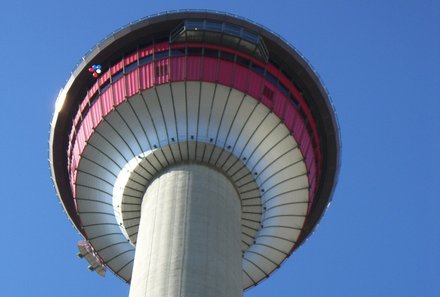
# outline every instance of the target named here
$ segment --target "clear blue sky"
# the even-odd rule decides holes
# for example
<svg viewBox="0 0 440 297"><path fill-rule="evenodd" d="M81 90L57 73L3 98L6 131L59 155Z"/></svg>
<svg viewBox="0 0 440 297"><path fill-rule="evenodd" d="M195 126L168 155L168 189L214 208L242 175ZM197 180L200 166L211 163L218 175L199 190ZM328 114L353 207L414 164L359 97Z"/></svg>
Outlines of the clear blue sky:
<svg viewBox="0 0 440 297"><path fill-rule="evenodd" d="M359 297L380 296L440 296L440 2L427 0L379 1L274 0L270 1L225 0L221 1L129 1L114 0L40 1L1 1L0 8L0 54L1 58L0 85L1 112L0 121L0 147L1 157L0 186L2 237L1 243L0 296L128 296L128 286L109 273L105 279L87 271L85 261L76 258L76 242L80 238L68 221L59 204L51 182L47 159L49 127L56 97L72 69L87 50L112 31L134 20L158 12L183 8L204 8L225 11L248 18L268 27L285 38L305 55L320 75L331 95L338 113L343 145L340 178L331 206L313 235L272 277L246 293L245 297L276 296L355 296Z"/></svg>

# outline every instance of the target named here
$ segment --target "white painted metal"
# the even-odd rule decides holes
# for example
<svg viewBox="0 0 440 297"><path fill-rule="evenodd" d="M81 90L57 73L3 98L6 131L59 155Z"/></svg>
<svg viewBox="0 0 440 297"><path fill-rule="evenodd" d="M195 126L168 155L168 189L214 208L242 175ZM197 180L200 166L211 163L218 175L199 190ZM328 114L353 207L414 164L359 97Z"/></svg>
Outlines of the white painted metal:
<svg viewBox="0 0 440 297"><path fill-rule="evenodd" d="M240 243L241 239L240 222L241 211L239 195L232 181L220 172L204 165L194 164L185 164L170 167L158 176L150 185L143 198L139 230L129 297L168 297L181 296L204 297L242 297L242 275Z"/></svg>

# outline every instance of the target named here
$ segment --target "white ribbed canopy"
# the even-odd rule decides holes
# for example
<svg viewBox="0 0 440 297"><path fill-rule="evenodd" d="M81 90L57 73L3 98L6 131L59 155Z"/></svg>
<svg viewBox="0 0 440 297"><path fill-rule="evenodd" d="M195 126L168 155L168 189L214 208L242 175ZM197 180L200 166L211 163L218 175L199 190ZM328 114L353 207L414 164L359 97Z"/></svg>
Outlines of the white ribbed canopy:
<svg viewBox="0 0 440 297"><path fill-rule="evenodd" d="M232 181L240 194L242 217L243 283L244 289L254 285L267 276L280 265L290 253L301 231L308 208L309 186L305 164L297 143L280 119L261 103L244 93L222 85L203 82L176 82L155 87L130 98L115 108L100 124L89 139L80 161L76 185L78 212L87 237L105 263L125 280L130 281L142 199L150 183L155 176L170 165L183 162L196 162L205 164L223 172Z"/></svg>

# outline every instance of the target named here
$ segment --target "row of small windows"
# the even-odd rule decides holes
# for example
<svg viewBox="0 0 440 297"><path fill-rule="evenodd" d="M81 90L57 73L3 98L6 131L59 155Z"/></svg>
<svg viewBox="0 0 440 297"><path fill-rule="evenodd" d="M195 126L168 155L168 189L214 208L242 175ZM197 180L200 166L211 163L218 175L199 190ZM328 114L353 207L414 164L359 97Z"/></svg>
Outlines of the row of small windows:
<svg viewBox="0 0 440 297"><path fill-rule="evenodd" d="M244 28L232 24L221 22L217 22L209 20L186 20L170 33L169 42L172 43L189 43L193 42L197 43L204 42L211 44L216 44L223 45L230 48L235 48L258 59L268 62L269 58L269 53L263 40L259 35Z"/></svg>

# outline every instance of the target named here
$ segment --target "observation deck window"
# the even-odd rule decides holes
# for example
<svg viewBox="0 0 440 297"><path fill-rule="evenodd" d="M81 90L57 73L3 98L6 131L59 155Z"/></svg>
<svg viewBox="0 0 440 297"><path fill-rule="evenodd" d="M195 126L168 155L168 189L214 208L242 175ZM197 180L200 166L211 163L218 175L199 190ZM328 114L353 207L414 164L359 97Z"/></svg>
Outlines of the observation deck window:
<svg viewBox="0 0 440 297"><path fill-rule="evenodd" d="M269 62L269 54L263 39L257 34L241 27L223 22L217 22L205 20L186 20L169 34L169 43L195 42L203 42L223 45L241 51L265 62Z"/></svg>

